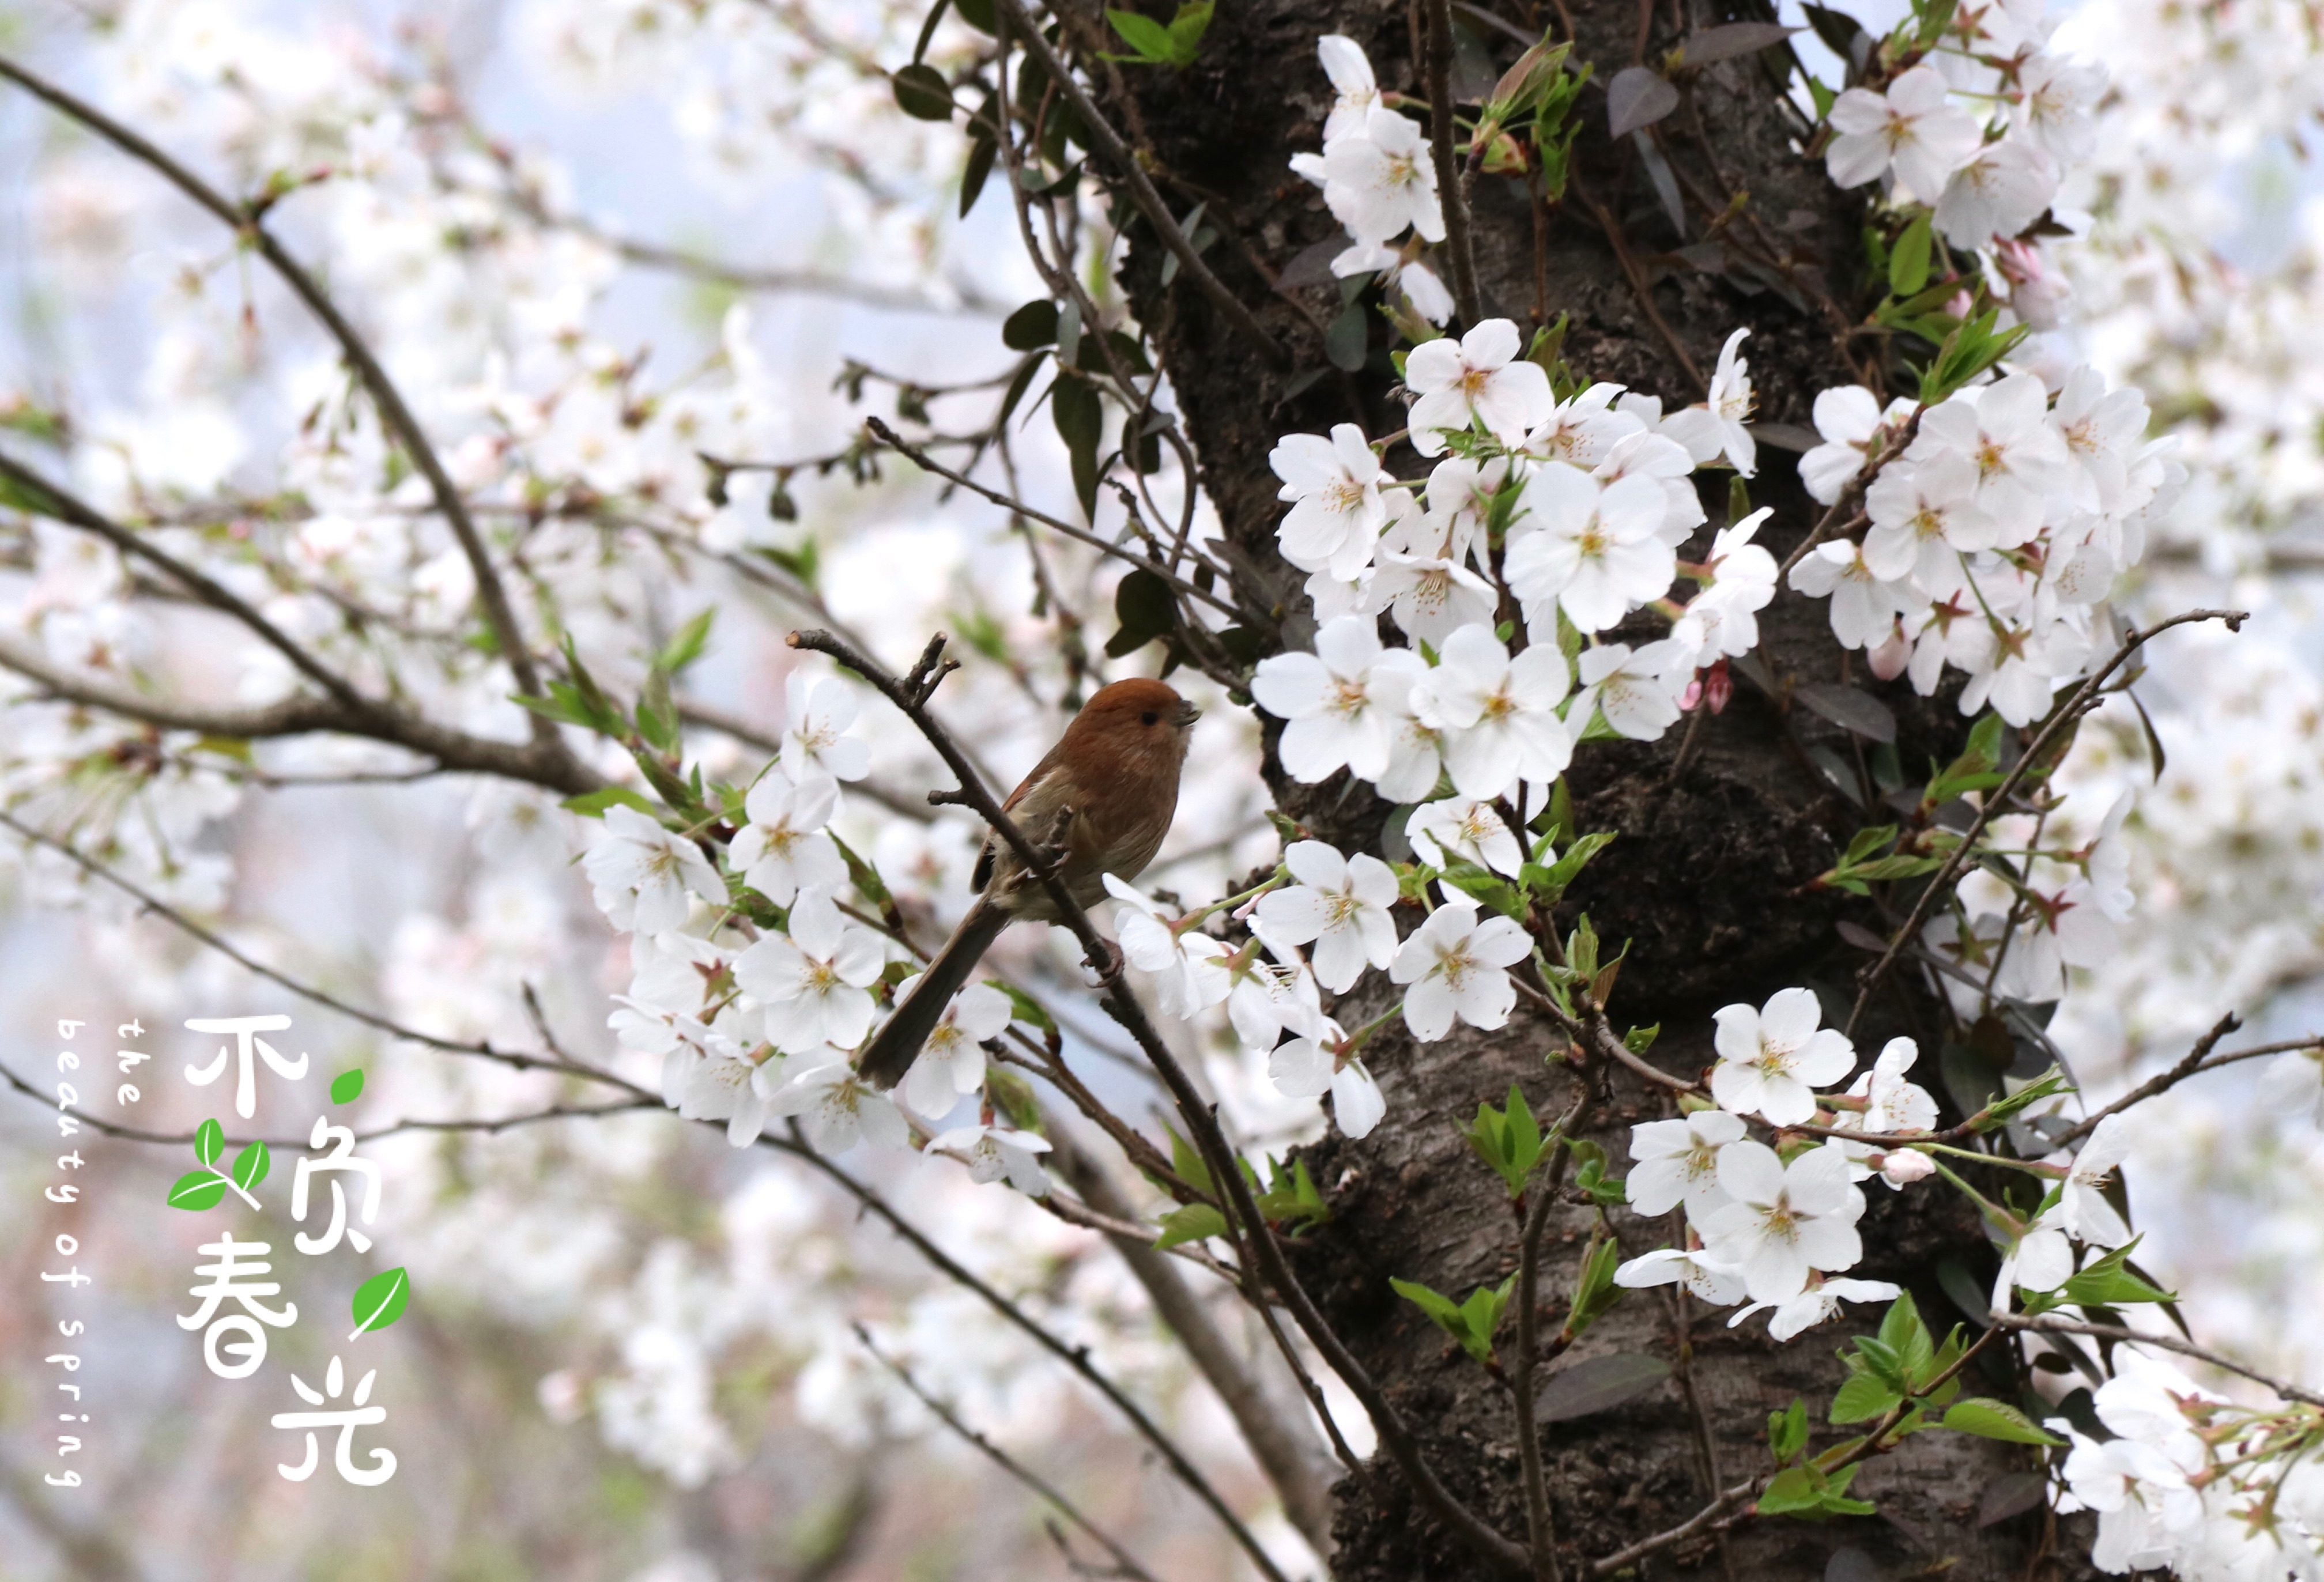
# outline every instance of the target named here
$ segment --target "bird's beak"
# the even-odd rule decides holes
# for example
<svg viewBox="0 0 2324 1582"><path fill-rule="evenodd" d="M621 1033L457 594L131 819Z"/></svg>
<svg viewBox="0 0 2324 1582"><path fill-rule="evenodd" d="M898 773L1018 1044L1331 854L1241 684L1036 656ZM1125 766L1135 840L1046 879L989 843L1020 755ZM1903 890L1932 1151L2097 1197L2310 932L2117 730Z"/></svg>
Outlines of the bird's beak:
<svg viewBox="0 0 2324 1582"><path fill-rule="evenodd" d="M1203 710L1190 703L1181 702L1177 711L1177 723L1181 729L1190 728L1200 717Z"/></svg>

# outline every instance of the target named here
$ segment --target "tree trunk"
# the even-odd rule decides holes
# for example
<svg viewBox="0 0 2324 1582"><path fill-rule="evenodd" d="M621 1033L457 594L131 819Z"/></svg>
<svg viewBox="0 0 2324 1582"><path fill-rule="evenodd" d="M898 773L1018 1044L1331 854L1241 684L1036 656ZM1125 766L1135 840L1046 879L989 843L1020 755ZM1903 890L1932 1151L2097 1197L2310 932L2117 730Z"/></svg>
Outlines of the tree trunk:
<svg viewBox="0 0 2324 1582"><path fill-rule="evenodd" d="M1578 373L1661 396L1666 408L1697 401L1726 334L1745 325L1759 422L1806 426L1817 391L1879 375L1881 342L1844 338L1856 317L1863 207L1799 152L1807 124L1786 101L1784 48L1709 66L1653 135L1677 184L1662 194L1637 142L1609 142L1603 85L1637 60L1658 61L1687 30L1769 17L1748 0L1498 0L1492 8L1526 36L1570 8L1578 60L1592 63L1572 189L1542 225L1517 179L1481 175L1473 185L1475 256L1484 310L1531 326L1571 315L1563 354ZM1849 681L1895 710L1904 766L1950 759L1967 730L1952 703L1872 681L1833 641L1823 605L1784 592L1761 617L1763 659L1777 694L1743 684L1677 767L1683 726L1655 744L1595 743L1578 750L1570 778L1582 829L1618 831L1561 912L1589 913L1609 953L1630 943L1612 1007L1618 1025L1661 1025L1651 1059L1691 1076L1711 1062L1711 1011L1804 982L1824 993L1829 1020L1844 1020L1861 961L1834 925L1893 926L1865 903L1805 888L1868 817L1815 767L1814 748L1856 765L1862 742L1784 698L1795 684ZM1383 87L1425 97L1426 0L1238 0L1220 7L1192 68L1110 68L1095 0L1074 0L1063 41L1089 68L1106 113L1154 162L1157 183L1178 213L1201 201L1222 235L1204 258L1292 353L1292 369L1273 368L1181 274L1166 286L1154 232L1133 222L1122 282L1155 337L1249 592L1289 609L1300 576L1276 556L1277 483L1266 458L1279 436L1359 418L1373 436L1406 426L1376 323L1371 367L1288 391L1296 371L1326 366L1315 325L1264 279L1340 233L1315 189L1287 169L1292 154L1317 150L1332 93L1314 55L1319 34L1345 32L1366 49ZM1391 1026L1366 1052L1389 1102L1386 1120L1361 1143L1334 1136L1308 1154L1336 1218L1295 1256L1308 1290L1413 1424L1446 1485L1505 1533L1526 1534L1513 1416L1507 1395L1387 1284L1392 1274L1459 1295L1514 1269L1517 1236L1499 1181L1473 1157L1453 1124L1516 1081L1545 1118L1572 1097L1561 1033L1521 1005L1508 1027L1419 1045ZM1767 1471L1766 1414L1804 1398L1821 1447L1843 1436L1822 1421L1843 1372L1833 1351L1880 1316L1859 1308L1786 1346L1695 1308L1691 1372L1617 1408L1542 1430L1563 1575L1689 1518L1720 1487ZM1865 1467L1855 1488L1880 1514L1824 1522L1758 1517L1648 1558L1635 1575L1743 1578L2082 1577L2085 1549L2038 1511L1980 1527L1980 1500L1997 1480L2037 1466L2030 1449L1934 1431ZM1937 1331L1968 1319L1938 1280L1948 1261L1982 1290L1997 1266L1974 1213L1934 1182L1896 1195L1872 1182L1860 1275L1904 1284ZM1417 1507L1391 1464L1336 1488L1341 1582L1406 1582L1489 1574ZM1278 804L1323 839L1379 851L1387 807L1340 777L1314 787L1285 779L1269 758ZM1681 1311L1669 1289L1632 1293L1582 1339L1576 1354L1682 1355ZM1866 1059L1893 1035L1916 1037L1932 1090L1946 1015L1922 984L1896 976L1857 1035ZM1761 538L1780 558L1817 518L1785 451L1764 444L1753 499L1776 510ZM1618 1071L1586 1128L1625 1169L1629 1124L1670 1113L1666 1094ZM1564 1208L1552 1223L1542 1292L1553 1329L1572 1291L1588 1211ZM1968 1388L2016 1401L2024 1382L2007 1347L1992 1348ZM1674 1225L1613 1215L1626 1255L1672 1243ZM1454 9L1499 72L1522 47L1516 37ZM1337 1014L1351 1027L1390 1003L1375 976ZM1748 198L1721 250L1707 222L1738 193ZM1341 308L1334 284L1293 292L1324 320ZM1642 612L1624 638L1650 641L1661 622ZM1426 464L1401 446L1386 461L1409 475ZM1705 490L1714 527L1729 502ZM1702 557L1711 525L1681 556Z"/></svg>

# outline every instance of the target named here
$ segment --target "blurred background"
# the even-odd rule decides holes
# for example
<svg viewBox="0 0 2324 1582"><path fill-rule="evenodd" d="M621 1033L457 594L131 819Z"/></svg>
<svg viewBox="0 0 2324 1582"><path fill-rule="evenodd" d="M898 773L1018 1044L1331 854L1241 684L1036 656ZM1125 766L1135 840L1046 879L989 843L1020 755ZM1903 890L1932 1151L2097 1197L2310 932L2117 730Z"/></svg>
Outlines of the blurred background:
<svg viewBox="0 0 2324 1582"><path fill-rule="evenodd" d="M925 10L869 0L0 0L0 49L102 106L235 195L290 184L270 223L350 307L478 500L548 517L524 551L585 653L618 668L711 602L720 614L687 697L697 750L715 773L747 774L783 729L789 626L841 621L897 664L941 626L976 650L946 705L1001 780L1012 783L1050 738L1059 702L1107 673L1112 578L1094 556L1011 531L1005 515L894 464L866 477L846 452L865 412L974 426L1014 367L1001 317L1041 292L998 182L959 215L960 134L899 114L881 70L909 60ZM0 1577L46 1578L1000 1578L1073 1575L1047 1505L931 1416L851 1326L1168 1578L1241 1576L1248 1564L1102 1402L825 1179L659 1110L378 1138L383 1202L367 1257L289 1255L281 1151L266 1217L164 1206L190 1148L82 1136L84 1203L52 1204L54 1118L13 1091L0 1110ZM2117 961L2079 978L2051 1030L2092 1094L2124 1090L2233 1009L2256 1043L2324 1023L2324 192L2310 153L2324 98L2324 9L2286 1L2091 0L2056 15L2062 42L2113 74L2094 150L2069 189L2060 327L2030 345L2034 366L2086 359L2143 386L2195 483L2121 602L2148 618L2201 602L2254 610L2241 636L2198 627L2157 644L2146 676L2086 731L2068 777L2088 825L2129 789L2139 907ZM103 504L217 546L259 533L350 600L393 588L414 688L476 729L514 734L517 713L424 638L469 592L446 557L383 529L414 503L349 402L334 349L222 229L144 170L14 89L0 91L0 437ZM409 780L371 749L285 742L241 757L178 743L127 777L132 745L11 684L0 734L0 803L286 975L440 1039L567 1049L651 1085L658 1063L617 1046L604 1020L631 969L574 864L587 828L540 793L447 777ZM0 1064L46 1091L66 1016L90 1060L134 1016L152 1055L133 1124L177 1134L211 1114L296 1145L333 1073L365 1071L355 1125L520 1116L575 1097L554 1078L432 1051L290 995L67 859L0 837ZM2145 1265L2184 1292L2198 1332L2268 1368L2314 1379L2324 1361L2324 1083L2312 1059L2231 1067L2142 1110L2131 1189ZM1148 1405L1293 1569L1309 1562L1231 1427L1104 1244L936 1161L856 1157L848 1166ZM261 697L270 683L166 609L129 614L119 566L9 511L0 531L8 625L200 695ZM267 1423L325 1368L356 1282L396 1265L410 1271L410 1310L364 1346L399 1474L377 1490L280 1478L298 1439ZM1272 853L1247 716L1212 707L1156 885L1204 899ZM965 904L970 825L881 812L937 781L915 740L866 711L874 768L841 825L932 926ZM278 1243L278 1274L305 1313L252 1380L214 1379L181 1329L198 1243L225 1227ZM282 1011L313 1072L296 1090L263 1073L253 1123L180 1075L215 1043L181 1030L187 1017ZM1244 1139L1278 1148L1319 1127L1222 1042L1195 1049ZM85 1488L52 1490L51 1341L60 1317L84 1318ZM1074 512L1064 452L1040 420L1006 457L1026 499ZM1125 1113L1142 1113L1139 1082L1094 1018L1065 1029L1078 1064ZM697 453L803 465L773 501L761 474L711 501ZM1072 1003L1073 961L1019 939L1013 965ZM88 1292L42 1283L60 1231L78 1236ZM960 60L976 38L947 17L928 58Z"/></svg>

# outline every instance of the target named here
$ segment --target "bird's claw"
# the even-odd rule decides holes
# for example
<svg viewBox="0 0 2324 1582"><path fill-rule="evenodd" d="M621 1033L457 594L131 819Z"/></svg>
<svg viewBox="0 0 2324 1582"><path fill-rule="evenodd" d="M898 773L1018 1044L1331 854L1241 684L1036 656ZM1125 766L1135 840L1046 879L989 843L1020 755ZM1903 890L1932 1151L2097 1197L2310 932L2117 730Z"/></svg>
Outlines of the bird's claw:
<svg viewBox="0 0 2324 1582"><path fill-rule="evenodd" d="M1102 962L1093 952L1092 957L1085 960L1085 963L1096 975L1098 988L1110 988L1119 981L1126 963L1120 946L1114 941L1100 939L1097 943L1104 957Z"/></svg>

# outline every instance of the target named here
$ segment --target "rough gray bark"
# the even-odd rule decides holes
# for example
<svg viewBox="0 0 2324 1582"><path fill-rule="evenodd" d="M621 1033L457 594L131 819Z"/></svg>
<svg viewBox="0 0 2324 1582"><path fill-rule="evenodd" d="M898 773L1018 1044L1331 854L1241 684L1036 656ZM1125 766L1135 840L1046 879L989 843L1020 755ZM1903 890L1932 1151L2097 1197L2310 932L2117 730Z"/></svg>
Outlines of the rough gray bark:
<svg viewBox="0 0 2324 1582"><path fill-rule="evenodd" d="M1795 145L1804 125L1783 100L1784 51L1711 66L1657 134L1691 209L1682 238L1632 147L1609 144L1601 87L1584 95L1576 193L1549 216L1537 266L1534 208L1514 179L1480 177L1473 194L1478 275L1486 308L1529 324L1572 315L1563 354L1577 372L1687 403L1703 396L1680 354L1707 373L1728 331L1746 324L1761 422L1805 425L1815 391L1879 372L1877 343L1846 340L1859 264L1860 198L1839 193ZM1898 713L1904 765L1950 756L1966 730L1956 710L1850 672L1820 605L1785 593L1761 619L1776 696L1744 684L1674 774L1679 732L1655 745L1594 744L1579 751L1571 777L1582 827L1620 832L1560 915L1588 911L1610 951L1631 942L1614 1006L1617 1025L1662 1025L1653 1059L1690 1075L1711 1062L1711 1010L1801 982L1819 986L1843 1018L1859 961L1834 932L1843 915L1877 931L1883 920L1862 902L1803 889L1867 818L1814 768L1808 747L1856 752L1846 733L1782 699L1794 684L1848 679L1881 695ZM1505 1395L1386 1283L1395 1274L1458 1294L1514 1269L1517 1237L1498 1182L1472 1156L1453 1125L1517 1081L1545 1118L1569 1102L1574 1079L1547 1059L1564 1040L1523 1007L1507 1029L1419 1046L1391 1028L1367 1053L1390 1103L1387 1120L1361 1144L1333 1136L1308 1156L1336 1219L1296 1255L1308 1289L1419 1431L1447 1485L1514 1538L1525 1533L1512 1414ZM1366 47L1384 87L1424 96L1422 0L1246 0L1221 6L1193 68L1110 70L1094 0L1074 0L1062 40L1089 68L1109 115L1146 154L1175 209L1203 200L1225 234L1206 258L1306 369L1324 363L1314 326L1262 279L1339 232L1314 189L1286 169L1292 153L1316 149L1332 94L1314 54L1318 35L1342 32ZM1879 1317L1859 1310L1785 1347L1696 1311L1692 1377L1708 1439L1675 1384L1543 1434L1565 1574L1691 1516L1724 1484L1766 1470L1766 1414L1806 1398L1822 1446L1843 1436L1821 1422L1842 1371L1833 1349ZM1864 1469L1855 1487L1881 1514L1824 1523L1757 1519L1647 1559L1637 1575L1767 1579L1945 1575L1955 1579L2084 1576L2082 1548L2036 1513L1978 1528L1978 1499L1995 1479L2034 1466L2032 1451L1952 1433L1925 1433ZM1152 233L1134 225L1121 279L1158 345L1247 591L1289 607L1298 579L1274 556L1277 483L1265 459L1277 436L1360 418L1373 435L1405 426L1383 357L1354 378L1330 373L1298 394L1183 281L1165 288ZM1963 1317L1934 1275L1946 1259L1989 1283L1994 1257L1972 1213L1932 1182L1901 1195L1872 1186L1861 1275L1905 1284L1938 1331ZM1335 1574L1345 1582L1409 1582L1487 1574L1412 1503L1388 1465L1339 1485ZM1566 10L1600 85L1703 25L1767 18L1750 0L1499 1L1490 8L1528 35ZM1279 805L1322 838L1377 851L1387 810L1360 787L1291 784L1269 765ZM1678 1310L1664 1292L1633 1293L1575 1351L1675 1356ZM1919 1038L1932 1088L1942 1011L1921 988L1900 981L1875 1005L1856 1041L1867 1055L1896 1033ZM1786 453L1764 446L1753 498L1777 510L1762 538L1780 557L1816 519ZM1739 245L1779 264L1703 272L1673 257L1736 192L1748 194ZM1662 1092L1618 1072L1587 1130L1625 1164L1628 1125L1669 1112ZM1551 1329L1562 1319L1588 1217L1562 1209L1543 1281ZM2022 1382L1998 1347L1969 1388L2015 1400ZM1670 1243L1674 1228L1616 1213L1628 1253ZM1609 223L1647 271L1658 328L1626 271ZM1351 1026L1388 1003L1377 979L1338 1013ZM1521 47L1508 32L1478 24L1498 71ZM1328 319L1340 299L1330 286L1305 290L1305 307ZM1417 474L1425 464L1398 446L1388 464ZM1715 527L1727 502L1705 493Z"/></svg>

